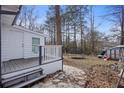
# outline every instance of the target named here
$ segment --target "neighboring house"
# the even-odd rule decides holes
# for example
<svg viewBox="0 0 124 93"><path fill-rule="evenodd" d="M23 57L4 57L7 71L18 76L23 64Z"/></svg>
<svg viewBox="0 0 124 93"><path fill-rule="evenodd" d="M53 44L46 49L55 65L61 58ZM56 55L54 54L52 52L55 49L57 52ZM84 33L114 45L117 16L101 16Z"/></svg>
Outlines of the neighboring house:
<svg viewBox="0 0 124 93"><path fill-rule="evenodd" d="M107 56L111 58L109 59L117 60L124 61L124 45L119 45L114 47L113 47L107 50Z"/></svg>
<svg viewBox="0 0 124 93"><path fill-rule="evenodd" d="M15 21L20 10L19 11L19 6L10 6L6 5L8 6L1 6L1 58L0 65L1 63L0 72L0 83L2 87L22 87L38 80L46 76L47 75L63 69L62 52L62 46L60 45L45 45L45 35L34 31L29 30L19 26L13 25L12 25Z"/></svg>

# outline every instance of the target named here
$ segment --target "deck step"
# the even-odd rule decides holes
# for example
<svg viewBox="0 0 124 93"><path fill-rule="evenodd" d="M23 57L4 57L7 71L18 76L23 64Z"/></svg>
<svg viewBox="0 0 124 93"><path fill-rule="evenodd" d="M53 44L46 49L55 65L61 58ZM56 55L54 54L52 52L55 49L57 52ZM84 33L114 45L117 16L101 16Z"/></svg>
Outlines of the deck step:
<svg viewBox="0 0 124 93"><path fill-rule="evenodd" d="M43 69L39 68L41 69L36 69L32 71L25 73L12 77L5 79L2 80L2 82L3 84L10 81L15 80L19 78L33 74L37 72L43 71Z"/></svg>
<svg viewBox="0 0 124 93"><path fill-rule="evenodd" d="M41 79L47 76L45 75L41 75L41 76L31 80L25 82L17 85L15 85L9 88L20 88L32 83Z"/></svg>
<svg viewBox="0 0 124 93"><path fill-rule="evenodd" d="M42 70L41 66L38 66L34 67L26 69L19 71L14 72L7 74L2 75L2 78L3 80L6 79L20 75L26 73L31 72L37 69L40 69L41 68Z"/></svg>

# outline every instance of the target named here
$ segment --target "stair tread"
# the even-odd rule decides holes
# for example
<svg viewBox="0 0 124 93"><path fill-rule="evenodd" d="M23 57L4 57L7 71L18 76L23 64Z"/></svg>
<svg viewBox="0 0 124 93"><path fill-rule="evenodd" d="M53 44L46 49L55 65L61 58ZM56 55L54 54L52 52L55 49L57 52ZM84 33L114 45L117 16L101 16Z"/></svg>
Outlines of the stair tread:
<svg viewBox="0 0 124 93"><path fill-rule="evenodd" d="M30 72L24 73L20 75L16 76L6 79L2 80L2 83L5 83L10 81L16 79L29 75L37 72L42 71L42 69L38 69L34 70Z"/></svg>
<svg viewBox="0 0 124 93"><path fill-rule="evenodd" d="M14 72L7 74L2 75L2 79L6 79L17 76L18 75L19 75L29 72L39 69L43 69L39 66L35 67L34 67L23 70L15 72Z"/></svg>
<svg viewBox="0 0 124 93"><path fill-rule="evenodd" d="M17 85L15 85L9 88L18 88L23 87L34 82L43 78L47 76L44 74L43 75L39 77L25 82Z"/></svg>

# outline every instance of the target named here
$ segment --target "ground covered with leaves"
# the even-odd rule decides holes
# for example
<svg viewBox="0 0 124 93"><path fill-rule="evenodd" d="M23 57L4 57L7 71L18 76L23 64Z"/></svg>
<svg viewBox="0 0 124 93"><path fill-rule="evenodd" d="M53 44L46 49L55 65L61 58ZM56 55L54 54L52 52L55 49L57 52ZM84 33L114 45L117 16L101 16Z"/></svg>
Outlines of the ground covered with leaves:
<svg viewBox="0 0 124 93"><path fill-rule="evenodd" d="M67 54L64 58L64 62L66 65L70 65L81 69L85 71L87 76L86 81L85 87L88 88L113 88L117 87L117 83L119 78L118 75L120 71L120 69L122 65L122 63L120 63L117 61L105 61L102 59L96 58L98 57L90 56L84 56L84 58L80 59L74 59L69 55L68 57ZM117 64L118 67L116 68L112 68L113 63L114 64ZM124 84L122 80L123 86Z"/></svg>
<svg viewBox="0 0 124 93"><path fill-rule="evenodd" d="M42 80L38 82L31 87L36 88L49 88L47 87L56 88L113 88L117 87L117 83L119 79L118 75L120 72L121 66L122 68L123 63L119 63L118 61L110 61L112 60L105 61L94 56L75 55L74 55L65 55L64 58L64 71L59 71L50 75L49 75ZM123 86L124 85L124 81L122 81Z"/></svg>
<svg viewBox="0 0 124 93"><path fill-rule="evenodd" d="M85 87L94 88L113 88L117 86L118 76L118 71L112 70L109 66L103 65L95 65L97 66L92 66L89 70L88 68L87 75L87 82Z"/></svg>

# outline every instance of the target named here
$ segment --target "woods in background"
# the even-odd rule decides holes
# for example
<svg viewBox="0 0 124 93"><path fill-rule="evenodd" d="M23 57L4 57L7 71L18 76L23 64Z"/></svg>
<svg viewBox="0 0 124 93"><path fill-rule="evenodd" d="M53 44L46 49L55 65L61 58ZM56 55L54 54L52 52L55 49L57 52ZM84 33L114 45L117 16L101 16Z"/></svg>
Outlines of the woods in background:
<svg viewBox="0 0 124 93"><path fill-rule="evenodd" d="M21 11L23 11L22 12L19 17L19 19L17 23L18 25L23 26L27 28L32 30L36 30L42 33L46 33L49 37L50 38L47 38L46 44L53 45L63 45L63 49L65 53L71 53L90 54L97 54L101 49L105 47L110 47L119 44L123 45L124 43L124 6L109 6L109 10L108 14L103 16L104 18L108 18L114 24L111 29L112 33L111 35L107 35L103 32L99 31L98 26L99 26L97 22L96 24L96 17L97 15L93 12L95 11L94 8L96 6L78 5L71 5L67 6L51 5L53 6L49 6L49 8L46 14L46 20L44 24L38 24L37 21L39 18L39 16L33 15L35 8L34 6L30 8L28 8L25 6L24 5ZM102 23L103 22L99 23L102 24Z"/></svg>
<svg viewBox="0 0 124 93"><path fill-rule="evenodd" d="M70 6L61 6L60 12L61 18L61 30L62 42L65 54L66 53L73 53L90 54L96 54L98 51L104 47L103 43L107 42L105 41L107 40L103 39L107 37L104 34L104 33L99 32L95 27L93 8L93 6L81 5L74 5ZM49 27L46 29L52 29L48 31L50 35L49 34L50 38L47 43L50 44L56 44L55 41L56 36L55 32L56 32L55 26L56 26L55 14L52 13L55 13L54 9L55 7L50 5L47 17L46 25L49 25L51 22L51 25L50 26L46 26ZM49 14L50 12L51 10L51 14ZM50 20L50 18L52 19L54 20ZM53 27L50 27L51 26Z"/></svg>

